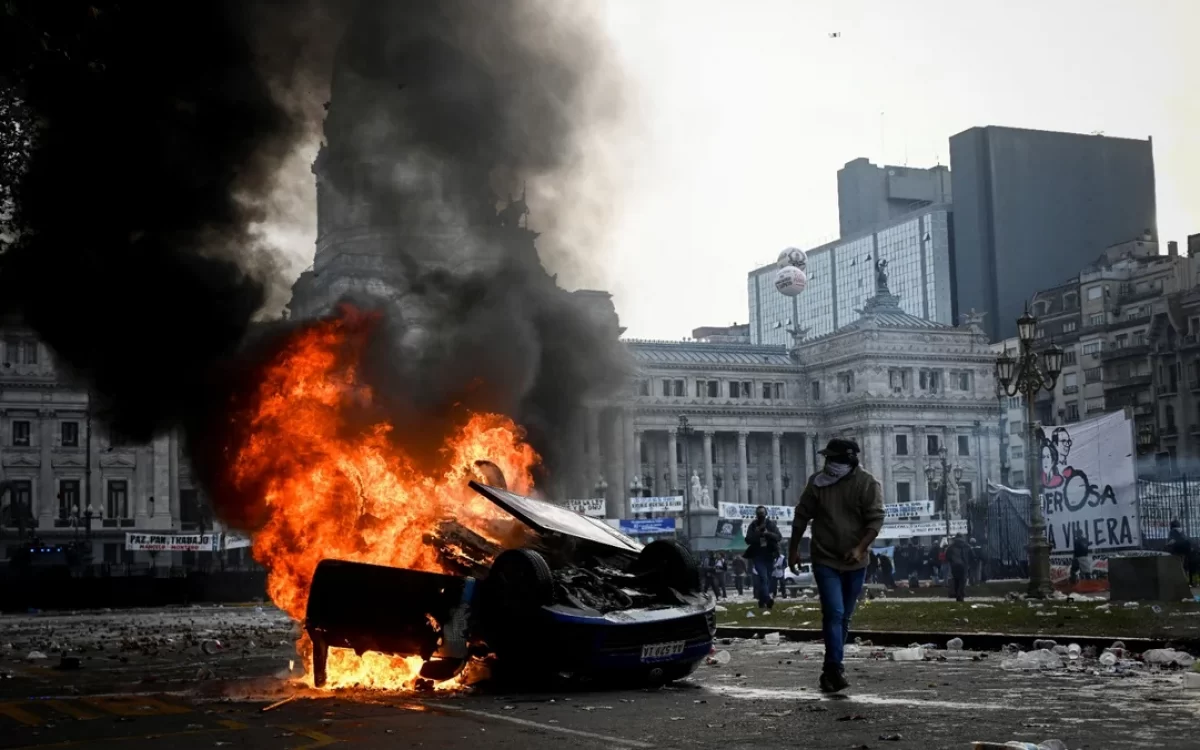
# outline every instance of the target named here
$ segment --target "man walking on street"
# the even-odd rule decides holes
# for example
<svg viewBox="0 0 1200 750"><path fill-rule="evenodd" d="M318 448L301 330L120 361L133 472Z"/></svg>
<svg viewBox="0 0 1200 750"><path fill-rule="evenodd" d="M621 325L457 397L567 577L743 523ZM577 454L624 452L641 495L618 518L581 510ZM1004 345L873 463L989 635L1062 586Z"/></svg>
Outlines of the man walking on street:
<svg viewBox="0 0 1200 750"><path fill-rule="evenodd" d="M971 560L971 547L963 538L962 534L957 534L950 545L946 549L946 558L950 571L950 582L952 595L955 600L960 602L964 601L967 579L967 573Z"/></svg>
<svg viewBox="0 0 1200 750"><path fill-rule="evenodd" d="M1080 578L1090 579L1092 570L1092 562L1090 546L1083 531L1077 528L1074 532L1073 557L1070 572L1070 582L1075 584Z"/></svg>
<svg viewBox="0 0 1200 750"><path fill-rule="evenodd" d="M825 658L819 685L823 692L838 692L849 686L844 674L843 657L850 621L863 586L868 550L881 529L885 517L880 482L859 465L859 447L855 441L835 438L820 452L825 458L824 469L810 477L795 512L788 558L794 572L800 564L800 543L808 526L812 524L811 552L813 577L817 586L822 610L822 629L825 648Z"/></svg>
<svg viewBox="0 0 1200 750"><path fill-rule="evenodd" d="M756 516L747 530L745 536L748 547L744 555L750 562L754 570L754 593L760 608L767 609L773 607L774 601L772 594L774 563L780 552L779 543L781 536L776 524L767 517L767 508L761 505L756 508Z"/></svg>

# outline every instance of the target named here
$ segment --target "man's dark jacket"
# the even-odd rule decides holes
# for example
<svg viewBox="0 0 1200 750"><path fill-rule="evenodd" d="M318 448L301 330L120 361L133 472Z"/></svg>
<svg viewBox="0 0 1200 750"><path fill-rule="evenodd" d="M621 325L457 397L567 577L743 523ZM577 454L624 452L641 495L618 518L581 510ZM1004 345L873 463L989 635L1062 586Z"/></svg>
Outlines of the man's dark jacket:
<svg viewBox="0 0 1200 750"><path fill-rule="evenodd" d="M779 555L779 542L781 538L778 528L775 522L768 518L760 525L757 519L751 522L746 532L745 537L748 547L743 556L749 559L764 557L773 563ZM761 542L766 541L765 547Z"/></svg>

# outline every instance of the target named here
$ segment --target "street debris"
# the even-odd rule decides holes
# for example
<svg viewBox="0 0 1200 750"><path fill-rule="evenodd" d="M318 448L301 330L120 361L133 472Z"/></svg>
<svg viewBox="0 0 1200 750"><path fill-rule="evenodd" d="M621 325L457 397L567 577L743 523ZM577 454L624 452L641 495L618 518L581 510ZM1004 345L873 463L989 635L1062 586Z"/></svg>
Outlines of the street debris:
<svg viewBox="0 0 1200 750"><path fill-rule="evenodd" d="M293 701L299 697L298 694L294 694L283 699L264 707L260 711L262 714L276 709Z"/></svg>
<svg viewBox="0 0 1200 750"><path fill-rule="evenodd" d="M949 640L946 645L946 649L952 651L958 651L962 650L964 644L961 638L956 637Z"/></svg>
<svg viewBox="0 0 1200 750"><path fill-rule="evenodd" d="M919 646L893 650L890 655L893 661L923 661L925 657L924 649Z"/></svg>
<svg viewBox="0 0 1200 750"><path fill-rule="evenodd" d="M721 650L709 655L706 659L706 663L710 666L723 666L728 664L732 659L730 652L726 650Z"/></svg>
<svg viewBox="0 0 1200 750"><path fill-rule="evenodd" d="M48 658L45 653L39 652L41 651L34 650L27 655L26 660L30 661L39 660L43 660Z"/></svg>
<svg viewBox="0 0 1200 750"><path fill-rule="evenodd" d="M764 643L773 645L777 644L781 641L781 637L780 633L776 632L772 632L766 634L763 638Z"/></svg>
<svg viewBox="0 0 1200 750"><path fill-rule="evenodd" d="M1177 667L1186 668L1190 667L1195 663L1195 659L1189 654L1169 648L1167 649L1153 649L1145 652L1142 658L1145 663L1151 665Z"/></svg>
<svg viewBox="0 0 1200 750"><path fill-rule="evenodd" d="M1054 669L1062 669L1065 665L1062 658L1052 651L1045 649L1040 649L1035 651L1018 653L1014 658L1003 660L1000 665L1002 669L1011 671Z"/></svg>

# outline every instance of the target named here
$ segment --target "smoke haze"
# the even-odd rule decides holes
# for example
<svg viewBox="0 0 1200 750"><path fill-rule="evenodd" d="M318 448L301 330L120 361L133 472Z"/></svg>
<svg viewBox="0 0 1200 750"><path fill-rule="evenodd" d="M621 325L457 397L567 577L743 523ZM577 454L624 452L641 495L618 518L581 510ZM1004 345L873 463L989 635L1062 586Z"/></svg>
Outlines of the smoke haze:
<svg viewBox="0 0 1200 750"><path fill-rule="evenodd" d="M600 325L544 272L519 209L497 220L497 202L529 185L535 226L578 227L566 236L587 238L587 248L558 243L548 251L558 266L575 268L602 249L604 209L592 197L610 174L589 160L587 146L621 123L621 76L582 5L544 0L438 0L276 3L265 0L219 2L16 3L24 28L6 32L3 75L16 85L42 126L17 197L24 236L0 264L0 292L55 352L59 365L90 383L101 417L123 436L137 441L185 425L198 474L216 487L229 416L253 389L256 371L297 323L252 324L287 297L297 253L276 243L314 222L304 209L312 183L307 160L322 133L331 163L321 194L324 227L401 227L441 238L418 248L395 233L372 252L404 266L403 278L383 294L360 290L348 299L383 314L364 372L404 436L461 422L464 407L501 411L523 424L551 469L565 466L564 440L576 426L580 404L621 384L626 364L613 332ZM38 50L44 28L51 45Z"/></svg>

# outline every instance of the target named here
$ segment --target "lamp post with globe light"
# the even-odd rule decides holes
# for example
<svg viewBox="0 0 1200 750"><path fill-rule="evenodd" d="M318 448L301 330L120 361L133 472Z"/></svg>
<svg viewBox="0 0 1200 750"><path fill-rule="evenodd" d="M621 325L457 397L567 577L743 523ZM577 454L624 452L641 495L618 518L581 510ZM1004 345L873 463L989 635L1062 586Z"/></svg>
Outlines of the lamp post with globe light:
<svg viewBox="0 0 1200 750"><path fill-rule="evenodd" d="M690 461L690 438L695 433L686 416L680 415L678 422L678 436L682 440L685 478L683 485L684 500L685 542L689 549L691 549L691 502L689 485L691 476Z"/></svg>
<svg viewBox="0 0 1200 750"><path fill-rule="evenodd" d="M1019 393L1024 396L1026 407L1026 462L1030 493L1030 538L1028 548L1030 577L1028 595L1033 598L1046 598L1051 592L1050 565L1044 514L1040 495L1042 478L1041 449L1036 443L1035 415L1035 398L1042 389L1052 392L1062 369L1063 349L1053 344L1041 351L1041 363L1037 362L1040 356L1033 348L1038 320L1027 311L1017 320L1019 347L1015 357L1006 350L998 358L996 364L996 376L1004 392L1012 398Z"/></svg>

